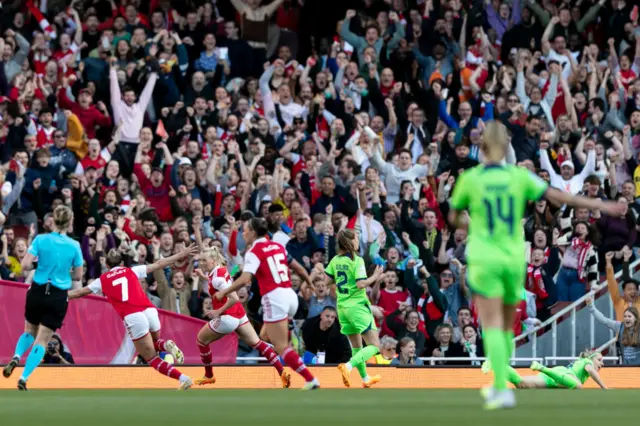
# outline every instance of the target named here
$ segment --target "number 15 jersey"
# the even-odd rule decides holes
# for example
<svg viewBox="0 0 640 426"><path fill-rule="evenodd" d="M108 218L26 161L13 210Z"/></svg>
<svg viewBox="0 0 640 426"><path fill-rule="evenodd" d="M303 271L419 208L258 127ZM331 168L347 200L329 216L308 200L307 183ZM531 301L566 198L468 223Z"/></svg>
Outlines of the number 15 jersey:
<svg viewBox="0 0 640 426"><path fill-rule="evenodd" d="M528 201L537 201L544 195L548 187L547 183L526 169L510 165L480 165L464 172L459 178L454 189L451 204L454 209L459 211L469 208L470 220L467 250L467 257L470 262L518 260L524 264L524 232L521 224Z"/></svg>
<svg viewBox="0 0 640 426"><path fill-rule="evenodd" d="M250 249L246 252L245 257L243 271L254 275L259 287L262 296L278 288L291 288L292 286L289 275L289 269L287 259L287 253L285 249L281 244L269 240L265 238L259 238L253 244Z"/></svg>
<svg viewBox="0 0 640 426"><path fill-rule="evenodd" d="M333 258L325 269L325 273L336 283L337 306L342 309L352 307L356 305L370 305L365 288L358 288L356 282L367 279L366 267L363 259L356 255L354 259L349 253L345 255L338 255Z"/></svg>

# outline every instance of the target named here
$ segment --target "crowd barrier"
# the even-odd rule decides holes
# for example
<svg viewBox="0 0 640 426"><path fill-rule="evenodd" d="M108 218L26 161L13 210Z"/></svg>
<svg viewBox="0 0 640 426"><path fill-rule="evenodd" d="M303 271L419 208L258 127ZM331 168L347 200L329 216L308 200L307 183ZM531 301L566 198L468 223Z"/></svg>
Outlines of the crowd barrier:
<svg viewBox="0 0 640 426"><path fill-rule="evenodd" d="M42 366L30 377L29 384L31 390L46 389L177 389L177 382L161 375L148 366L114 366L100 367L78 366L72 367ZM490 383L492 376L482 374L479 368L415 367L376 367L372 366L368 368L368 375L382 375L382 380L375 388L404 389L478 389ZM197 391L201 389L275 389L282 385L274 368L267 366L215 366L214 370L217 380L215 385L204 387L193 387ZM640 389L640 367L606 367L599 372L607 387L618 389ZM343 388L341 375L335 366L313 366L309 369L320 380L322 388ZM182 366L180 371L195 378L200 377L203 372L202 367L190 367ZM15 380L0 380L0 389L15 389ZM301 377L294 373L292 377L292 388L302 387L303 383ZM516 369L523 376L536 374L528 369ZM585 388L598 388L594 381L590 380L585 383ZM354 371L353 378L353 387L359 387L359 379ZM21 367L14 372L16 379L21 374Z"/></svg>
<svg viewBox="0 0 640 426"><path fill-rule="evenodd" d="M72 355L76 364L106 365L111 364L131 364L136 353L132 342L127 334L122 321L105 297L89 296L84 298L70 301L65 322L59 332L65 346ZM0 281L0 326L3 330L0 334L0 362L6 362L13 356L17 339L24 331L24 310L26 295L29 286L23 283ZM186 363L196 364L201 362L196 342L197 333L205 322L197 319L162 310L159 310L162 327L161 337L174 340L184 353ZM234 364L237 354L237 336L233 333L211 345L215 363Z"/></svg>

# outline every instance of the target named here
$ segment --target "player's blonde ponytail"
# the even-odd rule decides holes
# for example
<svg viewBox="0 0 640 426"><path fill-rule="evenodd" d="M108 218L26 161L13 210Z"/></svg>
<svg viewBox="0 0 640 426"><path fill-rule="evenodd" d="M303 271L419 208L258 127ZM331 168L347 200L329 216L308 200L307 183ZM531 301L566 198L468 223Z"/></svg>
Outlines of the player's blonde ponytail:
<svg viewBox="0 0 640 426"><path fill-rule="evenodd" d="M357 253L355 242L356 234L353 230L349 229L345 229L340 231L337 236L338 250L344 253L348 253L355 257Z"/></svg>
<svg viewBox="0 0 640 426"><path fill-rule="evenodd" d="M212 246L204 251L203 253L203 257L213 259L216 265L219 266L226 266L227 264L226 258L223 255L220 251L217 246Z"/></svg>
<svg viewBox="0 0 640 426"><path fill-rule="evenodd" d="M486 159L491 162L499 162L504 159L508 145L508 136L506 127L502 123L495 121L490 121L485 125L481 147Z"/></svg>

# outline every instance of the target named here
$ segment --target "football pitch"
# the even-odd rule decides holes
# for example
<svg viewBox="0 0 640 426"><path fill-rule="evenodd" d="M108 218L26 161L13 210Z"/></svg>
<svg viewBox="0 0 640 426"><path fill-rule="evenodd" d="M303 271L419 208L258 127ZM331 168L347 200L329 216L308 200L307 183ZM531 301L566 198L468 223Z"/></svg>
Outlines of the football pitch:
<svg viewBox="0 0 640 426"><path fill-rule="evenodd" d="M323 389L307 392L296 390L192 390L185 392L162 390L75 390L41 391L35 389L25 393L14 391L0 391L0 424L9 426L28 425L67 426L135 426L158 425L193 426L199 425L244 426L285 426L292 425L317 426L425 425L450 426L467 425L552 426L619 425L637 417L640 390L587 390L575 391L559 390L517 391L518 407L509 411L488 412L482 411L479 393L475 390L405 390Z"/></svg>

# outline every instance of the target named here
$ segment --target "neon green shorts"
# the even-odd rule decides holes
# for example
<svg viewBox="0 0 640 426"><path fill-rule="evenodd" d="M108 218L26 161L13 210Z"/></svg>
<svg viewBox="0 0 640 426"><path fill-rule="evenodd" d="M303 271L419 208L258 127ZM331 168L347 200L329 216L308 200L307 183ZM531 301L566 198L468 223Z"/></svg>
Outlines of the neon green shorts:
<svg viewBox="0 0 640 426"><path fill-rule="evenodd" d="M501 298L506 305L515 305L522 301L526 269L524 262L516 258L509 261L487 261L483 262L468 260L468 281L472 292L487 298Z"/></svg>
<svg viewBox="0 0 640 426"><path fill-rule="evenodd" d="M549 389L566 388L561 384L560 384L554 379L545 374L542 372L538 374L542 377L545 382L547 388ZM566 367L562 366L556 366L551 369L563 375L571 375L577 382L578 380L573 371Z"/></svg>
<svg viewBox="0 0 640 426"><path fill-rule="evenodd" d="M374 318L371 310L368 304L365 303L343 308L338 307L337 311L342 333L344 335L357 335L362 334L370 330L377 330Z"/></svg>

